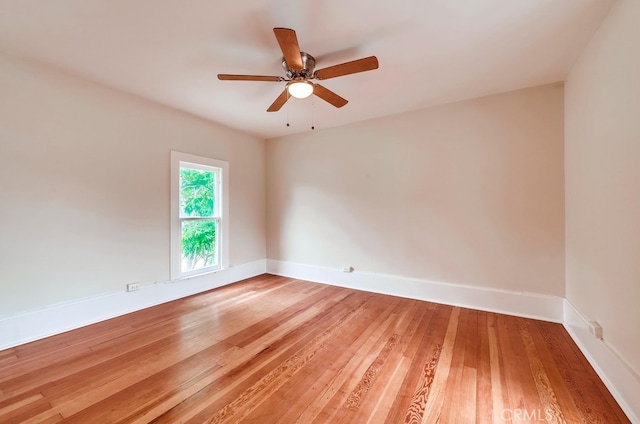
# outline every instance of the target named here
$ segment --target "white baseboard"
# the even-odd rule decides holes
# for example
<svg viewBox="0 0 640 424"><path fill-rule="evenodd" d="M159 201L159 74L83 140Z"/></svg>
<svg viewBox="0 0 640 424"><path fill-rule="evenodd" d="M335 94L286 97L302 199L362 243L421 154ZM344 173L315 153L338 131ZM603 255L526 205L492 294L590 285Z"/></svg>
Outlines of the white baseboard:
<svg viewBox="0 0 640 424"><path fill-rule="evenodd" d="M19 314L0 319L0 350L8 348L105 320L222 286L266 273L266 259L256 261L230 267L223 270L194 277L143 286L140 290L130 292L120 291L54 305L38 310Z"/></svg>
<svg viewBox="0 0 640 424"><path fill-rule="evenodd" d="M569 301L564 299L564 326L608 389L632 422L636 424L640 424L640 380L634 373L604 340L599 340L589 332L589 323L583 316Z"/></svg>
<svg viewBox="0 0 640 424"><path fill-rule="evenodd" d="M563 318L563 298L558 296L544 295L438 282L421 279L363 272L345 273L338 269L267 259L267 272L278 275L367 291L481 310L554 322L561 323Z"/></svg>

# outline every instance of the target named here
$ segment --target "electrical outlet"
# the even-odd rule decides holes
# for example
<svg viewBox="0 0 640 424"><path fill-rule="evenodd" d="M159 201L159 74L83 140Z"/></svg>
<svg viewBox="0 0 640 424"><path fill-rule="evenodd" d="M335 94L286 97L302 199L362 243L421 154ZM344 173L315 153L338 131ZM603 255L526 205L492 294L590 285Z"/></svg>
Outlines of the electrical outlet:
<svg viewBox="0 0 640 424"><path fill-rule="evenodd" d="M602 340L603 338L603 329L601 325L597 322L593 321L589 323L589 329L591 334L598 339Z"/></svg>
<svg viewBox="0 0 640 424"><path fill-rule="evenodd" d="M346 273L350 273L354 271L354 268L350 266L346 266L342 268L342 271Z"/></svg>
<svg viewBox="0 0 640 424"><path fill-rule="evenodd" d="M135 282L133 283L128 283L127 286L127 291L129 292L138 290L141 288L141 284L139 282Z"/></svg>

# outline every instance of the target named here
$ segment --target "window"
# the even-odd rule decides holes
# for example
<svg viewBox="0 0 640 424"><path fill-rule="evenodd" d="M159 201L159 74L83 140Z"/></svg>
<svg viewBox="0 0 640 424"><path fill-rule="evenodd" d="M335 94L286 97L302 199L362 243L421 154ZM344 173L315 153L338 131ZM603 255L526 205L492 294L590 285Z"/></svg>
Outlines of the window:
<svg viewBox="0 0 640 424"><path fill-rule="evenodd" d="M171 278L175 279L222 269L228 267L228 162L176 152L171 152Z"/></svg>

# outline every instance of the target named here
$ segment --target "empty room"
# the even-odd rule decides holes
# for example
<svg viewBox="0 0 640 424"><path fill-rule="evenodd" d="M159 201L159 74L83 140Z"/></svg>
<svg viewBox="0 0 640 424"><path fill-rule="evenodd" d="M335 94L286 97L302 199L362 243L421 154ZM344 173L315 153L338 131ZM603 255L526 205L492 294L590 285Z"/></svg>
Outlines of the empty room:
<svg viewBox="0 0 640 424"><path fill-rule="evenodd" d="M286 2L282 0L154 2L0 0L0 423L14 423L602 423L640 423L640 0L435 0Z"/></svg>

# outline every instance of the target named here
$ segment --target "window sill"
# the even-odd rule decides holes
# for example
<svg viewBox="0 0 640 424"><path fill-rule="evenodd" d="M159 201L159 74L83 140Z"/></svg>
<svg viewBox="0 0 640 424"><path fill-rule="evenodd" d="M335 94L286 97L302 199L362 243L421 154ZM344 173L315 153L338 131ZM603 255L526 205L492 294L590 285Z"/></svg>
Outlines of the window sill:
<svg viewBox="0 0 640 424"><path fill-rule="evenodd" d="M195 271L191 273L173 278L169 281L176 282L188 280L195 278L202 277L210 274L214 274L225 270L229 267L219 267L221 268L209 269L201 271Z"/></svg>

